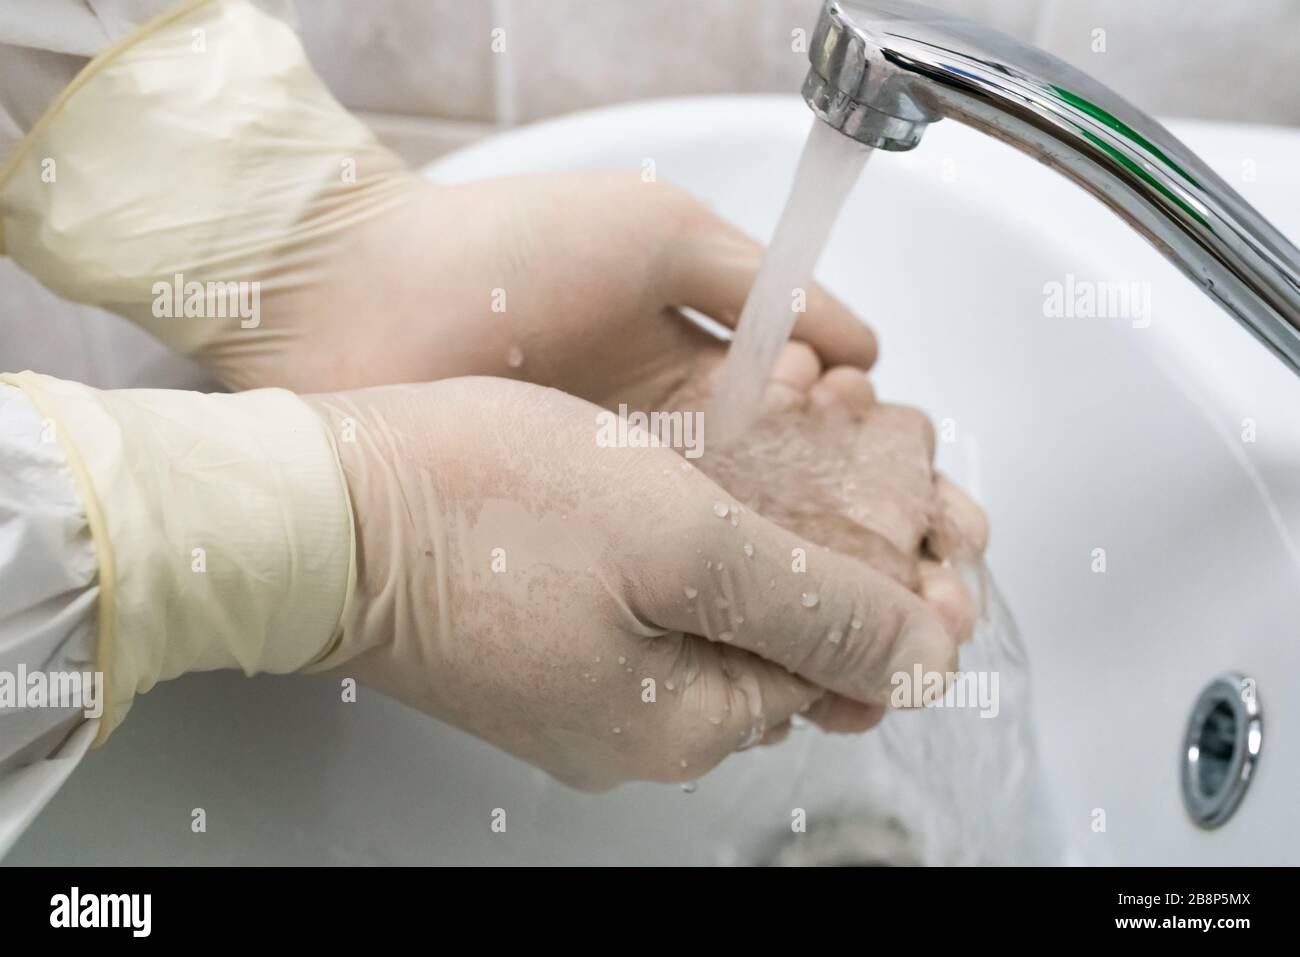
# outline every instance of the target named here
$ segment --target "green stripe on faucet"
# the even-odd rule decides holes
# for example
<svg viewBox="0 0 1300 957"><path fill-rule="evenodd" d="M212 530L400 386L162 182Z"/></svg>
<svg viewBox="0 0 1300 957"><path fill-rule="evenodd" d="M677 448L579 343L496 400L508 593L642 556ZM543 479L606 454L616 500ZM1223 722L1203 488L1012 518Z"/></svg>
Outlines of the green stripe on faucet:
<svg viewBox="0 0 1300 957"><path fill-rule="evenodd" d="M1172 171L1199 190L1203 188L1199 182L1168 157L1163 151L1125 123L1093 103L1063 88L1054 85L1050 88L1065 102L1101 122L1161 161ZM1182 198L1173 192L1142 166L1091 132L1080 129L1081 134L1113 159L1131 171L1207 229L1213 231L1211 224L1195 209Z"/></svg>

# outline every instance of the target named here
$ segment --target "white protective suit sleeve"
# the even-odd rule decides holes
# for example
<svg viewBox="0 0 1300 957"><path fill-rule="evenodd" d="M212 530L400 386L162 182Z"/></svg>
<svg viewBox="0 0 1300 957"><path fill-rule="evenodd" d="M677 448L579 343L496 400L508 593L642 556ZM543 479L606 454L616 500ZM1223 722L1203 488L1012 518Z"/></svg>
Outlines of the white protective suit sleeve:
<svg viewBox="0 0 1300 957"><path fill-rule="evenodd" d="M92 534L59 443L42 441L42 418L20 390L0 383L0 579L5 585L0 591L0 858L4 855L66 779L97 734L99 721L72 707L17 708L15 696L24 691L19 672L80 673L94 669L99 594L98 571Z"/></svg>
<svg viewBox="0 0 1300 957"><path fill-rule="evenodd" d="M160 681L197 671L237 668L248 674L298 672L323 658L335 644L356 573L351 508L333 439L309 405L285 390L265 389L231 395L146 389L103 391L29 372L0 375L5 402L0 408L0 510L5 586L0 608L0 722L0 814L8 812L0 846L10 842L60 784L91 739L101 743L126 716L134 698Z"/></svg>
<svg viewBox="0 0 1300 957"><path fill-rule="evenodd" d="M179 0L42 0L38 2L0 3L0 163L5 158L91 58L174 5ZM293 25L296 21L292 0L252 0L260 9Z"/></svg>
<svg viewBox="0 0 1300 957"><path fill-rule="evenodd" d="M41 418L26 395L12 386L0 384L0 581L0 674L17 679L19 667L49 673L79 672L95 663L99 593L98 571L92 534L59 443L34 440ZM90 59L175 4L177 0L43 0L40 4L0 3L0 164ZM4 855L68 777L100 732L100 722L73 708L16 709L0 706L0 859ZM256 7L291 24L296 23L292 0L255 0Z"/></svg>

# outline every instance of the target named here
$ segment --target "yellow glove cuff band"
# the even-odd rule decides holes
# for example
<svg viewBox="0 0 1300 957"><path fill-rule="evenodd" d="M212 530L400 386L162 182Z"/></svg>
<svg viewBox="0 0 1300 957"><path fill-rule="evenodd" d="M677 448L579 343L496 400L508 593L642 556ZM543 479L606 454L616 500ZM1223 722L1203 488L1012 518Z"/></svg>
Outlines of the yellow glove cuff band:
<svg viewBox="0 0 1300 957"><path fill-rule="evenodd" d="M29 397L63 447L76 480L94 538L100 574L98 669L105 674L105 704L99 742L122 721L134 697L160 681L193 671L239 668L248 673L298 671L322 657L334 642L355 575L353 524L348 494L333 441L321 419L301 400L285 390L267 389L230 395L143 389L102 391L30 372L0 376Z"/></svg>

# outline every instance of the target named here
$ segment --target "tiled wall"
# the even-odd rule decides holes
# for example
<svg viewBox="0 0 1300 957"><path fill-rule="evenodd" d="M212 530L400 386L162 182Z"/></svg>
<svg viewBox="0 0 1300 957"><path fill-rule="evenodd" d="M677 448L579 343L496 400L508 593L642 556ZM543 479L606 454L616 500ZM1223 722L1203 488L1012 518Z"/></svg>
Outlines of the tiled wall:
<svg viewBox="0 0 1300 957"><path fill-rule="evenodd" d="M814 24L821 0L367 0L298 0L300 27L312 61L344 103L359 111L412 161L421 161L478 136L491 128L630 99L717 92L795 92L806 68L805 55L791 50L791 32ZM1057 54L1115 87L1151 113L1300 125L1300 0L930 0L930 4L981 20ZM1095 30L1105 30L1105 51L1095 51Z"/></svg>

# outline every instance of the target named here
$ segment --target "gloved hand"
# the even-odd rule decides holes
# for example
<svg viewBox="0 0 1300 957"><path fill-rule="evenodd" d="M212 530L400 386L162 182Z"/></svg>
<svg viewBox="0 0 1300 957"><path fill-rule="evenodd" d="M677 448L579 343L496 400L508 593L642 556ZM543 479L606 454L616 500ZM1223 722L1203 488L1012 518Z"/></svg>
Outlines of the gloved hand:
<svg viewBox="0 0 1300 957"><path fill-rule="evenodd" d="M668 447L602 448L596 443L598 407L554 390L500 379L466 378L423 384L306 397L335 435L357 523L357 584L344 617L341 641L323 662L500 746L576 787L599 790L626 779L681 780L696 778L736 749L779 736L791 715L810 706L810 717L834 729L864 728L878 720L896 672L953 670L957 641L922 599L861 561L820 548L749 510Z"/></svg>
<svg viewBox="0 0 1300 957"><path fill-rule="evenodd" d="M930 420L915 408L879 403L864 371L850 366L824 367L817 353L807 344L791 342L782 349L766 392L762 413L741 440L720 447L708 441L707 416L720 374L721 356L701 358L700 374L652 406L704 415L705 455L698 461L701 469L744 503L781 526L826 547L859 558L923 596L938 610L953 633L963 640L972 632L979 610L960 576L958 566L979 561L987 544L988 526L982 509L951 481L933 471L935 436Z"/></svg>
<svg viewBox="0 0 1300 957"><path fill-rule="evenodd" d="M693 376L701 356L716 354L719 344L675 313L686 306L733 325L761 259L758 245L677 188L621 172L520 177L456 186L435 186L411 172L328 94L289 27L242 0L182 4L88 66L0 170L0 248L62 297L115 310L200 362L231 388L278 386L308 392L481 374L527 379L610 406L647 402ZM823 291L814 288L794 333L831 363L869 367L876 353L871 333Z"/></svg>
<svg viewBox="0 0 1300 957"><path fill-rule="evenodd" d="M325 381L347 388L379 383L422 381L472 374L516 378L557 388L607 407L662 407L663 396L709 373L724 353L724 344L681 316L677 307L687 307L734 327L760 264L763 247L681 189L618 171L521 176L442 188L423 183L403 205L361 226L349 245L290 309L270 319L292 333L292 351L282 342L264 356L246 355L237 376L255 384L287 384L305 389ZM871 330L815 283L792 335L812 346L825 363L870 368L877 353Z"/></svg>

